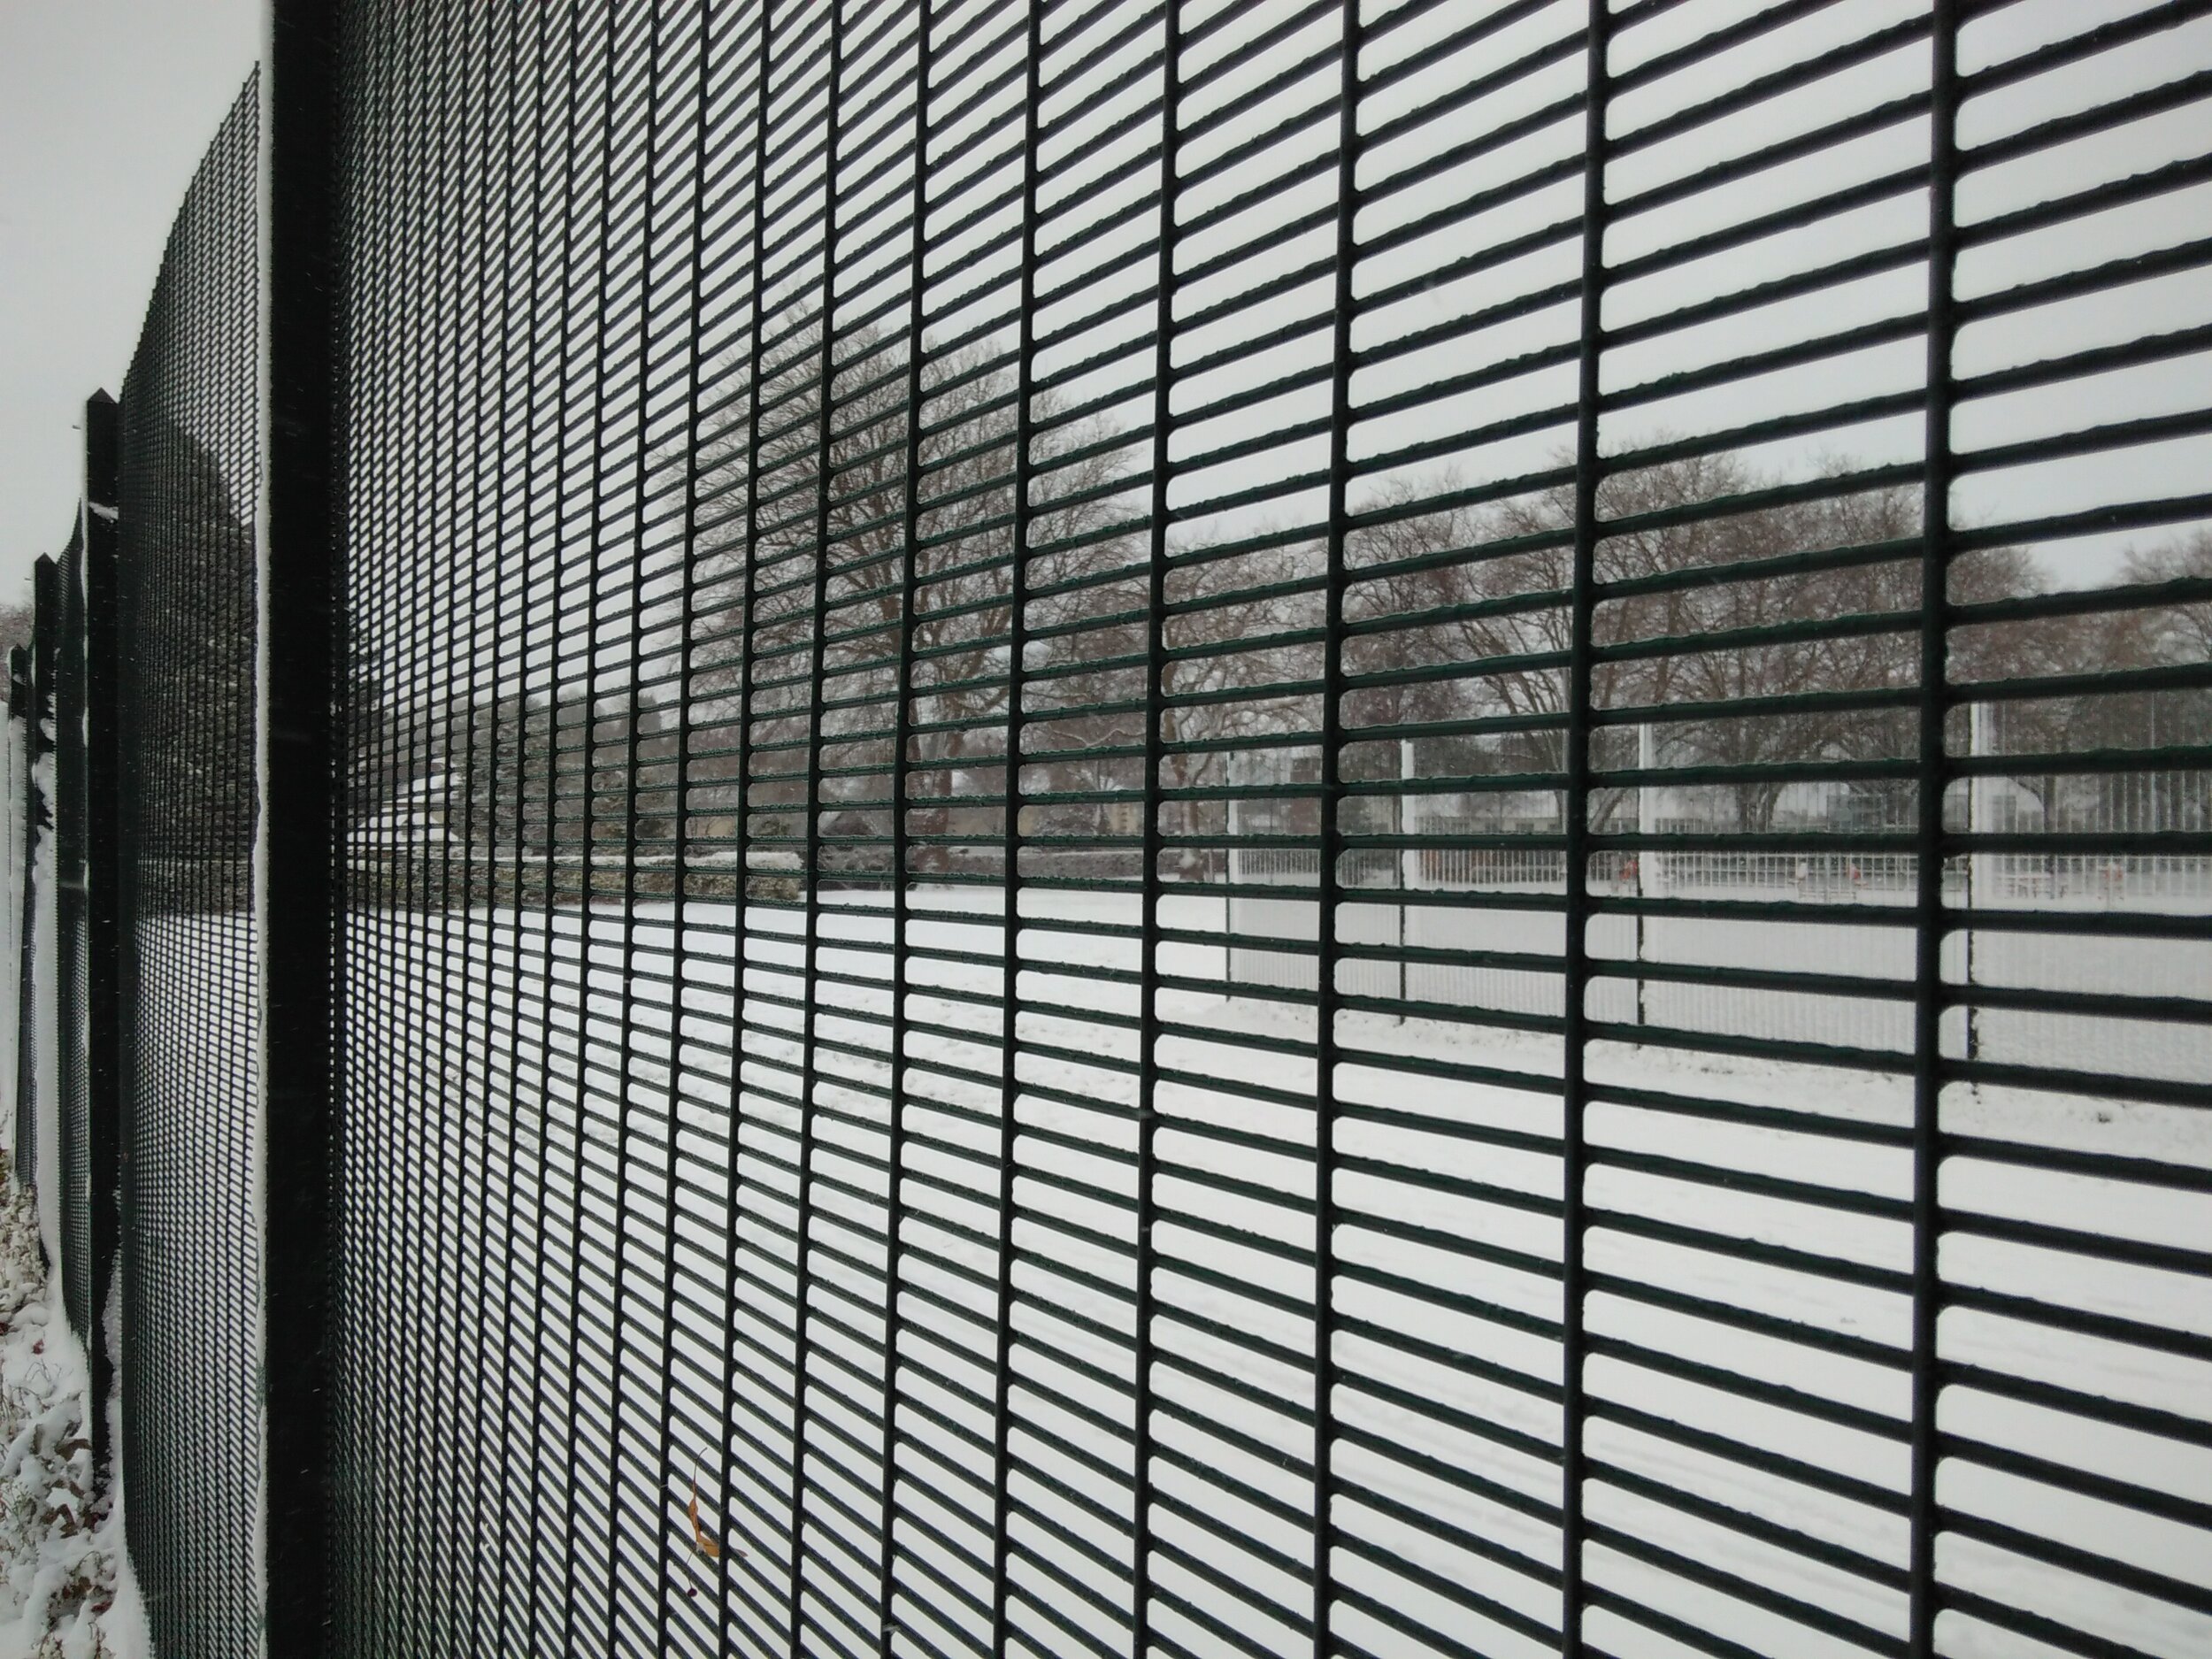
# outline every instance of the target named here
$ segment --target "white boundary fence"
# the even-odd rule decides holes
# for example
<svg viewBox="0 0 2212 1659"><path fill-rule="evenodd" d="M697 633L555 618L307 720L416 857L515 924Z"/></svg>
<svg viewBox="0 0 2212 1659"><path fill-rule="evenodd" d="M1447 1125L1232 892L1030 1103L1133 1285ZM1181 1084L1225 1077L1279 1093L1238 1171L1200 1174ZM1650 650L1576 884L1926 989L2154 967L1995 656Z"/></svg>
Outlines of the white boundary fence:
<svg viewBox="0 0 2212 1659"><path fill-rule="evenodd" d="M1601 1022L1714 1036L1788 1041L1904 1055L1911 1050L1913 933L1900 923L1914 893L1912 857L1667 852L1592 864L1593 893L1863 906L1865 921L1600 915L1591 921L1590 949L1601 960L1663 969L1710 967L1864 979L1865 993L1695 984L1639 974L1599 977L1588 990L1587 1013ZM1527 901L1563 893L1563 856L1555 849L1450 849L1401 860L1402 876L1379 862L1339 908L1339 941L1407 956L1340 960L1339 986L1348 995L1406 999L1448 1018L1479 1012L1555 1018L1564 1011L1561 976L1544 965L1485 963L1496 956L1558 956L1563 942L1562 917ZM1946 977L1993 987L2093 992L2212 984L2212 938L2123 940L2019 931L1960 931L1946 941ZM1981 856L1946 870L1947 902L2050 911L2116 909L2184 914L2212 913L2212 860ZM2151 1071L2181 1079L2212 1075L2212 1028L2200 1024L2081 1018L1980 1008L1971 1018L1973 1051L1991 1061ZM1318 856L1310 848L1233 852L1233 881L1284 886L1283 895L1233 897L1225 918L1231 934L1282 941L1282 950L1233 946L1225 952L1230 987L1317 988L1317 901L1289 890L1315 884ZM1954 1015L1946 1046L1964 1054L1970 1028L1965 1014ZM1409 876L1418 898L1397 899Z"/></svg>

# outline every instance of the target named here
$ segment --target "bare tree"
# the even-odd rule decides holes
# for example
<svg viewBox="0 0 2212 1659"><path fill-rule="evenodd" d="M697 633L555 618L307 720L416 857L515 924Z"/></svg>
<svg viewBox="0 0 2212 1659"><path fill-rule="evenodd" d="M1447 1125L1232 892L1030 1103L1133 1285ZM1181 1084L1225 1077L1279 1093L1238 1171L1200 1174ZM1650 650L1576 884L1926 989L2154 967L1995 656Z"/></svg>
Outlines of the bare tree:
<svg viewBox="0 0 2212 1659"><path fill-rule="evenodd" d="M2178 663L2212 661L2212 598L2184 598L2140 614L2152 637L2152 649L2158 660ZM2130 584L2212 583L2212 531L2199 527L2162 548L2130 551L2123 565L2123 579Z"/></svg>
<svg viewBox="0 0 2212 1659"><path fill-rule="evenodd" d="M1372 567L1355 587L1363 666L1420 672L1419 718L1479 724L1502 776L1525 776L1563 810L1573 640L1574 505L1571 484L1482 508L1397 515L1365 540ZM1767 695L1773 685L1803 681L1812 670L1802 651L1699 650L1696 639L1788 614L1789 596L1756 583L1731 583L1727 567L1789 541L1792 532L1773 512L1688 514L1681 509L1746 493L1750 478L1725 457L1698 457L1608 478L1600 489L1597 510L1608 527L1594 549L1594 576L1604 596L1594 617L1591 706L1619 711ZM1671 747L1720 764L1749 764L1792 753L1807 741L1800 731L1707 719L1670 725ZM1605 771L1632 764L1635 739L1624 723L1594 733L1594 760ZM1616 820L1632 795L1626 787L1601 787L1593 795L1593 818L1601 826ZM1756 818L1771 803L1753 785L1740 810ZM1653 580L1709 571L1707 582Z"/></svg>
<svg viewBox="0 0 2212 1659"><path fill-rule="evenodd" d="M803 841L809 749L819 744L825 833L876 849L890 829L892 765L902 661L908 665L910 827L932 840L993 835L1002 820L1013 626L1017 393L1010 367L987 344L923 355L920 404L910 406L905 340L862 328L834 341L825 431L819 332L801 330L786 344L759 392L757 417L711 441L703 461L710 529L691 718L697 779L710 782L733 772L741 741L754 757L742 787L749 833L768 844ZM1032 398L1030 586L1045 591L1025 610L1025 628L1056 640L1071 636L1095 591L1081 580L1135 557L1112 532L1112 456L1089 424L1061 419L1051 396ZM879 850L855 861L881 867ZM910 489L916 535L909 546Z"/></svg>
<svg viewBox="0 0 2212 1659"><path fill-rule="evenodd" d="M0 652L18 646L28 646L32 641L35 618L34 606L27 598L20 602L0 605Z"/></svg>
<svg viewBox="0 0 2212 1659"><path fill-rule="evenodd" d="M1696 457L1609 475L1599 488L1590 700L1594 710L1649 719L1664 761L1722 769L1737 828L1768 831L1783 794L1808 761L1896 759L1910 756L1916 732L1909 702L1876 695L1915 687L1919 674L1919 494L1908 488L1786 493L1732 456ZM1352 614L1358 668L1378 679L1357 696L1375 700L1388 672L1405 676L1403 709L1378 718L1463 723L1482 733L1500 773L1550 791L1563 812L1573 630L1574 518L1572 487L1564 485L1485 508L1420 511L1409 491L1383 499L1384 523L1365 535ZM1959 603L2031 590L2036 571L2024 555L1994 549L1957 566L1951 597ZM1634 764L1632 723L1618 718L1592 733L1593 758L1601 776ZM1990 672L2014 648L1994 633L1966 641L1961 658L1967 672ZM1601 784L1592 792L1592 820L1601 827L1618 822L1633 792ZM1855 786L1878 794L1898 787L1878 780Z"/></svg>
<svg viewBox="0 0 2212 1659"><path fill-rule="evenodd" d="M1292 775L1318 738L1326 595L1325 549L1310 538L1254 531L1222 546L1179 538L1169 548L1158 687L1150 683L1151 573L1141 442L1032 399L1025 611L1014 626L1018 398L1010 364L987 344L924 355L916 403L904 339L856 328L833 341L826 399L820 334L801 327L780 345L757 397L740 386L718 400L731 418L702 446L697 517L704 557L692 603L692 675L684 705L642 703L637 758L661 766L674 721L687 727L695 839L795 849L817 835L851 868L881 876L895 810L943 867L989 852L1005 829L1010 762L1021 766L1025 836L1040 845L1125 844L1138 828L1148 695L1156 690L1162 721L1164 827L1194 853L1227 827L1233 753L1271 749L1284 763L1257 795L1287 803L1271 820L1289 834L1310 824L1313 780ZM1656 732L1663 762L1716 769L1738 829L1771 829L1782 795L1811 762L1903 760L1916 742L1913 697L1919 673L1919 495L1914 489L1783 488L1735 457L1709 455L1613 473L1599 489L1590 703L1614 717L1593 732L1593 823L1617 825L1636 791L1608 779L1635 765L1638 724ZM1449 479L1371 500L1347 546L1342 770L1354 780L1396 777L1402 736L1448 741L1453 768L1548 795L1563 813L1574 611L1573 494L1567 484L1497 503L1454 505ZM533 764L547 775L544 825L556 840L561 793L600 789L598 772L561 782L561 733L614 717L509 700L474 744L486 756L469 791L526 791ZM1957 679L2055 672L2115 641L2003 623L1960 630L1951 657ZM2032 590L2038 572L2024 554L1985 549L1955 566L1951 598L1962 603ZM1899 823L1910 805L1909 783L1874 775L1853 783ZM2142 580L2194 572L2211 554L2198 545L2141 562ZM1023 756L1006 754L1018 634L1022 640ZM2185 615L2133 654L2187 649ZM904 801L891 798L901 716L907 733ZM657 795L639 834L667 833ZM1388 828L1386 791L1366 817Z"/></svg>

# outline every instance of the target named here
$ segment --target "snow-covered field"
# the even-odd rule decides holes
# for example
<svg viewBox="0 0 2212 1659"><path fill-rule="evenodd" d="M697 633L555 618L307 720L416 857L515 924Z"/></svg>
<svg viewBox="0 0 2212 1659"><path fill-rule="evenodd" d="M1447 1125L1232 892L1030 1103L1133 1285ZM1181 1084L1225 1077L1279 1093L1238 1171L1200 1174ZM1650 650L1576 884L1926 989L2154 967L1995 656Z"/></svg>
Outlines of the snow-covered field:
<svg viewBox="0 0 2212 1659"><path fill-rule="evenodd" d="M1590 922L1590 952L1609 969L1592 983L1587 1009L1594 1020L1651 1025L1714 1036L1815 1044L1902 1056L1912 1052L1915 945L1909 887L1841 896L1863 918L1839 922L1794 918L1790 888L1713 886L1694 897L1768 906L1765 919L1600 914ZM1370 949L1340 964L1340 984L1349 993L1558 1018L1564 1004L1557 973L1452 959L1498 953L1557 958L1564 936L1558 912L1511 907L1547 893L1532 887L1456 893L1445 903L1396 904L1363 896L1340 908L1338 937ZM2212 987L2212 926L2188 938L1987 930L1949 934L1942 955L1947 981L1993 989L2118 995ZM1974 1053L1994 1063L2075 1069L2180 1081L2212 1079L2212 1023L2127 1019L1997 1006L1974 1011ZM1240 986L1313 988L1319 909L1312 898L1246 895L1227 902L1230 930L1309 942L1299 954L1245 947L1227 953L1228 976ZM1707 984L1666 975L1683 967L1845 977L1850 993ZM2112 913L2113 904L2075 895L2028 900L2062 927L2071 916ZM2146 904L2159 915L2207 917L2212 907L2202 896L2152 895ZM1965 1052L1966 1016L1947 1015L1947 1054Z"/></svg>
<svg viewBox="0 0 2212 1659"><path fill-rule="evenodd" d="M879 895L825 899L808 1018L802 914L755 905L743 941L728 904L598 911L358 914L353 924L342 1204L347 1232L340 1427L344 1612L364 1652L407 1631L511 1652L785 1652L796 1529L803 1652L872 1651L887 1619L902 1653L989 1652L995 1553L1004 1540L1012 1652L1127 1652L1139 1469L1152 1481L1144 1547L1154 1649L1204 1655L1311 1651L1318 1113L1314 1011L1295 998L1221 995L1220 901L1163 902L1153 1174L1140 1210L1140 939L1133 898L1029 890L1020 902L1009 1125L1002 914L989 891L918 893L905 936L902 1152L892 1156L892 923ZM1909 1079L1600 1043L1588 1053L1586 1634L1610 1655L1885 1653L1905 1629L1911 1237ZM2201 1271L2212 1202L2212 1126L2180 1106L1955 1087L1945 1098L1943 1281L1942 1652L1969 1659L2063 1652L2212 1653L2212 1296L2204 1279L2149 1261L2164 1246ZM1344 1652L1546 1654L1558 1616L1563 1170L1556 1036L1348 1013L1335 1037L1326 1416L1333 1635ZM1138 1370L1140 1262L1149 1268L1149 1370Z"/></svg>

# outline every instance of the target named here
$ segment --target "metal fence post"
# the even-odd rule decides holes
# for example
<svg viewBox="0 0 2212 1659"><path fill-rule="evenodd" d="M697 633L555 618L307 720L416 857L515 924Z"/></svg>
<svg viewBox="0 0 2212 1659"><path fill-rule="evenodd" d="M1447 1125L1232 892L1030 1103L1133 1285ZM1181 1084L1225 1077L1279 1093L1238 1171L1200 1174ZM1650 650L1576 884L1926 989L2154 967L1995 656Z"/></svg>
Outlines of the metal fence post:
<svg viewBox="0 0 2212 1659"><path fill-rule="evenodd" d="M273 1656L330 1651L330 1310L335 1269L334 1083L337 1024L339 803L336 740L341 583L334 475L338 424L335 224L337 20L333 9L311 0L273 0L265 96L266 463L261 602L264 634L262 893L257 896L264 947L267 1480L267 1642Z"/></svg>
<svg viewBox="0 0 2212 1659"><path fill-rule="evenodd" d="M71 1328L89 1352L94 1325L91 1279L88 1037L86 885L88 820L86 696L85 513L81 506L66 545L58 562L59 598L54 659L52 804L54 1048L57 1250L64 1309Z"/></svg>
<svg viewBox="0 0 2212 1659"><path fill-rule="evenodd" d="M34 567L34 636L29 659L26 866L23 907L23 965L20 1008L23 1034L19 1041L17 1161L19 1179L27 1186L35 1186L38 1177L38 1021L36 923L38 911L37 873L41 832L52 829L51 806L39 779L38 762L53 748L49 726L53 707L55 666L60 619L60 569L53 557L42 555Z"/></svg>
<svg viewBox="0 0 2212 1659"><path fill-rule="evenodd" d="M13 873L19 979L16 1005L11 1016L15 1026L19 1092L11 1145L17 1155L11 1173L19 1187L27 1187L28 1179L21 1164L22 1096L19 1088L28 1012L27 995L31 962L27 910L31 878L28 852L32 828L29 808L33 776L31 757L35 734L29 646L18 644L9 651L7 714L22 730L9 751L9 765L17 775L10 778L11 844L8 856L19 861Z"/></svg>
<svg viewBox="0 0 2212 1659"><path fill-rule="evenodd" d="M108 1402L113 1392L116 1359L105 1317L119 1234L119 1129L129 1006L125 995L123 787L125 761L121 735L122 630L119 612L118 536L119 404L103 390L85 404L84 588L87 739L85 764L86 1145L89 1294L86 1314L91 1392L87 1409L96 1470L105 1467L111 1453Z"/></svg>
<svg viewBox="0 0 2212 1659"><path fill-rule="evenodd" d="M16 647L11 657L10 710L23 720L21 811L24 815L20 879L14 1179L27 1189L35 1179L35 1117L32 1084L35 1075L35 859L40 824L36 763L42 735L41 706L35 673L36 646Z"/></svg>

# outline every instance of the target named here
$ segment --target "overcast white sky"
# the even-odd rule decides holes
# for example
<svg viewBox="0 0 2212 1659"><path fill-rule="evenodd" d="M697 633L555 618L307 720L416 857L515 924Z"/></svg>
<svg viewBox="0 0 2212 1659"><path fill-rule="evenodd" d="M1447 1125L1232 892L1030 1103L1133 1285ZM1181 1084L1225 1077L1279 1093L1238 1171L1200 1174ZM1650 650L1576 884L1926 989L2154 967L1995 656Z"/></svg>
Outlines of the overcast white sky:
<svg viewBox="0 0 2212 1659"><path fill-rule="evenodd" d="M170 223L200 157L257 57L262 24L261 0L0 0L0 602L18 599L37 555L58 550L78 496L78 424L82 400L97 386L118 390L139 330Z"/></svg>

